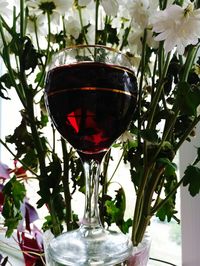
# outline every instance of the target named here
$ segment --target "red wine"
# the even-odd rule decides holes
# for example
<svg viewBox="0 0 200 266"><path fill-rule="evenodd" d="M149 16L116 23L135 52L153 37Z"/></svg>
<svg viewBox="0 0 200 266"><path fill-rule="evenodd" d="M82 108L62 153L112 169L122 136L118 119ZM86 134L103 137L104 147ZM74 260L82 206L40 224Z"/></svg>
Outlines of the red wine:
<svg viewBox="0 0 200 266"><path fill-rule="evenodd" d="M107 151L112 144L126 129L131 119L136 106L137 86L136 79L133 72L128 69L113 65L108 65L100 63L88 62L74 64L57 67L49 71L46 82L46 103L51 117L57 129L64 138L75 148L81 153L86 154L95 154Z"/></svg>

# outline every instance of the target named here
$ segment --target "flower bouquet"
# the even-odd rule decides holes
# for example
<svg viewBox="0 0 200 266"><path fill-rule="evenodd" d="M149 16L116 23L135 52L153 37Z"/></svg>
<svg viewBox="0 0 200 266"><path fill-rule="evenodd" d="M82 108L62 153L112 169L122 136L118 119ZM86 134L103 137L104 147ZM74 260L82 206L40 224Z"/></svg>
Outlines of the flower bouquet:
<svg viewBox="0 0 200 266"><path fill-rule="evenodd" d="M33 233L34 227L30 227L36 217L32 220L26 200L26 184L33 178L39 187L38 194L37 208L45 207L49 213L43 220L42 230L51 230L54 235L58 235L64 230L71 230L78 227L79 216L73 211L73 201L77 193L85 193L85 189L82 166L76 152L58 134L48 118L44 102L43 91L47 65L53 54L69 46L81 44L94 44L105 45L120 50L129 57L138 80L138 101L137 112L133 114L133 119L127 132L115 143L110 151L106 154L100 176L99 206L101 222L107 228L114 224L124 233L130 233L133 245L137 246L142 240L152 217L156 214L162 221L175 218L176 211L175 206L177 189L182 185L187 186L192 197L199 193L200 185L199 172L200 151L197 147L197 158L185 170L184 176L178 179L174 159L182 144L195 136L195 129L200 120L200 61L198 55L200 28L200 1L166 0L159 1L137 0L33 0L8 1L3 0L0 4L0 54L3 66L0 81L0 95L3 101L16 101L10 98L10 90L14 91L21 104L20 116L22 120L17 127L4 138L0 139L1 146L8 150L19 167L15 165L11 175L7 175L9 167L0 166L6 171L6 178L1 171L1 209L6 229L6 235L11 236L16 227L18 231L18 242L24 254L33 254L23 246L31 246L35 249L43 250L40 242L35 248L36 235L32 236L34 244L24 238L26 232ZM108 165L112 160L112 150L122 153L119 161L129 165L130 171L129 178L133 185L132 193L136 195L136 201L132 208L132 216L125 219L126 201L126 192L121 184L112 196L109 191L114 176L108 173ZM2 155L2 164L6 160Z"/></svg>

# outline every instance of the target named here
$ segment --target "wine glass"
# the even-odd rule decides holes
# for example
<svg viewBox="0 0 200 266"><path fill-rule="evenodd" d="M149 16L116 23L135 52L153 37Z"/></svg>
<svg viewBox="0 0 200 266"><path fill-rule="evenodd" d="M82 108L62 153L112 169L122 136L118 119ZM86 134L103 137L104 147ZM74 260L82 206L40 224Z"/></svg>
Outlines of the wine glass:
<svg viewBox="0 0 200 266"><path fill-rule="evenodd" d="M120 232L115 232L104 229L101 223L98 212L98 181L101 161L108 150L113 143L126 129L132 118L137 102L137 83L129 61L127 57L121 53L113 49L98 45L82 45L69 48L55 54L49 66L46 82L45 91L45 99L48 111L55 126L61 135L75 148L79 155L83 165L85 176L85 206L84 215L79 229L67 232L53 239L48 247L50 256L58 265L100 265L104 266L109 265L114 265L123 261L131 255L132 251L132 244L129 238Z"/></svg>

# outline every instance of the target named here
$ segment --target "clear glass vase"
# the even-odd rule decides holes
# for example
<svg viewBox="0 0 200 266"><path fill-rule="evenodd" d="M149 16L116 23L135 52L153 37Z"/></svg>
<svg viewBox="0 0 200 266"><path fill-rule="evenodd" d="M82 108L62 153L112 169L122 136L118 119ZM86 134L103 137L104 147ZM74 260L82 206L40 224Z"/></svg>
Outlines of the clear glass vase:
<svg viewBox="0 0 200 266"><path fill-rule="evenodd" d="M149 256L151 243L151 239L150 235L146 233L144 237L142 242L136 247L133 248L133 252L129 259L121 264L121 266L147 266L147 264L149 260Z"/></svg>
<svg viewBox="0 0 200 266"><path fill-rule="evenodd" d="M131 256L130 256L128 260L120 264L114 265L112 266L146 266L148 265L150 249L151 245L151 238L149 234L147 233L146 233L143 239L143 240L138 246L133 248L133 252ZM44 233L44 248L45 252L46 266L62 266L62 264L58 264L57 262L52 261L52 260L49 256L47 247L49 243L49 242L53 237L52 233L49 231L48 231Z"/></svg>

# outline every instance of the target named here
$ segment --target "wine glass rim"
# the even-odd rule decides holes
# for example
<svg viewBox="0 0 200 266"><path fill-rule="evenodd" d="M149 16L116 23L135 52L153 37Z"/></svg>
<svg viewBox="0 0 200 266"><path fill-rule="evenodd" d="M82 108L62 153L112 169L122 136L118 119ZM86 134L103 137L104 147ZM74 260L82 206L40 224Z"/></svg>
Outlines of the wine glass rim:
<svg viewBox="0 0 200 266"><path fill-rule="evenodd" d="M118 56L121 57L122 61L124 58L124 62L126 62L127 63L122 65L122 66L132 72L135 73L130 57L125 53L120 50L117 49L110 46L103 45L97 44L78 44L76 45L72 45L62 49L58 51L53 54L52 58L54 58L58 57L63 54L64 55L68 53L75 51L79 49L85 49L83 48L90 50L90 48L95 50L95 48L103 49L111 54L113 53L114 54L118 57ZM52 69L56 67L56 65L52 65L52 59L51 59L47 68L47 73L52 67ZM90 61L85 60L84 63L92 62L89 60ZM72 62L69 64L78 63L76 62ZM113 62L106 63L108 64L113 64L113 63ZM114 64L119 65L118 64L118 63L114 63ZM64 63L61 65L65 65ZM100 61L97 62L101 63ZM91 54L91 51L90 52Z"/></svg>
<svg viewBox="0 0 200 266"><path fill-rule="evenodd" d="M64 48L57 52L57 53L61 53L68 50L87 48L100 48L111 51L112 52L118 53L119 54L128 58L128 56L124 53L118 49L116 48L104 45L96 44L79 44L75 45L67 46L68 47Z"/></svg>

